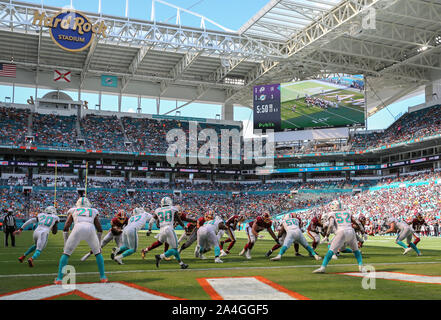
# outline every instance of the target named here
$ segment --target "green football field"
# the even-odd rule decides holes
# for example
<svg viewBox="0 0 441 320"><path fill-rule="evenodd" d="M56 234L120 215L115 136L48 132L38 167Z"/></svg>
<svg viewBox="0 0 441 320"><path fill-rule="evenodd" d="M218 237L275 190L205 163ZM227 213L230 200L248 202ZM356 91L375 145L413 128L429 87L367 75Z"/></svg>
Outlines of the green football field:
<svg viewBox="0 0 441 320"><path fill-rule="evenodd" d="M295 257L291 247L281 261L273 262L264 256L265 252L275 244L266 233L264 239L258 240L252 252L252 260L237 255L245 243L245 233L239 232L239 239L229 256L223 258L224 264L214 264L211 251L205 255L210 259L204 260L196 259L193 255L194 245L182 253L183 260L190 265L188 270L180 270L176 261L164 261L157 270L154 261L154 254L163 252L163 248L158 248L148 254L146 260L142 260L138 252L124 260L125 265L119 265L109 259L113 244L109 244L104 250L105 265L107 276L111 282L121 281L176 297L187 299L212 299L209 293L201 284L202 278L260 277L309 299L428 299L441 299L441 288L438 277L428 277L431 283L418 283L380 279L376 279L375 289L362 289L362 278L339 274L347 272L357 272L358 268L355 264L355 259L352 254L342 254L338 260L331 260L326 274L311 274L322 263L307 256L306 250L299 248L304 257ZM26 231L19 237L15 248L4 248L2 239L0 243L0 296L15 291L51 284L56 276L59 257L62 252L62 232L50 236L47 248L36 262L34 268L30 268L26 263L20 264L17 259L32 243L32 231ZM417 257L414 251L403 257L402 249L395 244L393 237L370 237L362 250L364 264L373 266L375 271L395 275L403 273L416 275L441 276L441 238L422 238L419 247L424 255ZM76 268L76 283L98 282L97 266L93 257L85 262L79 262L80 257L87 251L87 244L82 242L70 259L69 264ZM143 230L139 235L139 250L155 241L153 236L147 237ZM322 257L328 249L323 243L317 250ZM82 299L75 295L68 295L57 299Z"/></svg>
<svg viewBox="0 0 441 320"><path fill-rule="evenodd" d="M358 104L364 99L364 95L356 90L343 90L339 89L337 90L329 91L324 94L310 95L312 96L322 98L328 101L335 102L339 104L338 108L329 107L328 109L323 109L317 106L308 106L304 97L297 99L289 100L281 102L281 125L282 129L293 129L317 127L322 127L343 126L350 125L354 123L363 124L365 119L364 107ZM341 101L337 101L336 95L340 97ZM293 106L296 106L295 111L293 111ZM284 92L282 89L282 97Z"/></svg>

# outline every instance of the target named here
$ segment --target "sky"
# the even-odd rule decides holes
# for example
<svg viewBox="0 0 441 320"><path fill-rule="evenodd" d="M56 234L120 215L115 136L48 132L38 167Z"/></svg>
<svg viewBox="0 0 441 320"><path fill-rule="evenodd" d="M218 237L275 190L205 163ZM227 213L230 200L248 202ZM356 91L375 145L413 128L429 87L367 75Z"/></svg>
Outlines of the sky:
<svg viewBox="0 0 441 320"><path fill-rule="evenodd" d="M269 0L167 0L168 3L193 11L210 19L228 29L237 30L261 9ZM101 9L103 14L125 16L126 1L128 1L128 18L147 20L151 18L152 0L101 0ZM384 129L394 122L396 116L407 111L407 108L424 102L424 96L420 95L391 105L369 118L367 122L367 130ZM193 103L179 110L181 116L213 118L221 114L221 105ZM99 0L44 0L44 5L61 7L70 6L71 2L75 9L88 12L98 12L98 6ZM176 10L156 2L155 11L157 21L174 24L176 20ZM250 130L252 126L252 110L244 107L234 107L234 120L245 122L244 126ZM32 88L15 88L15 103L25 103L29 96L34 96L36 90ZM108 96L103 96L102 103L103 109L117 111L118 100L117 96ZM135 112L137 107L137 99L133 97L123 97L123 112ZM200 27L200 19L182 12L181 17L181 25ZM144 98L142 104L142 113L156 113L156 100ZM162 114L176 107L185 103L185 100L181 102L162 100L160 112ZM89 108L94 109L98 101L98 95L82 92L81 99L89 102ZM12 90L10 86L0 84L0 101L4 101L6 97L12 97ZM40 97L51 90L39 89L38 96ZM76 92L67 92L75 100L79 100ZM41 4L42 0L26 0L26 2ZM210 29L220 29L206 22L206 27ZM174 111L169 115L175 115Z"/></svg>

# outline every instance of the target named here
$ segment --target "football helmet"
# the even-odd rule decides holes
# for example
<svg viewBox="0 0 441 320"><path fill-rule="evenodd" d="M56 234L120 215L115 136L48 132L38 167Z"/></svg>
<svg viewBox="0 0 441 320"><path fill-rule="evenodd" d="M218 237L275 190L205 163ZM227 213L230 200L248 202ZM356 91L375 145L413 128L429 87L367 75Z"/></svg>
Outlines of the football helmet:
<svg viewBox="0 0 441 320"><path fill-rule="evenodd" d="M170 206L174 205L173 204L172 199L169 197L165 197L161 199L161 207Z"/></svg>
<svg viewBox="0 0 441 320"><path fill-rule="evenodd" d="M271 221L271 217L269 213L264 213L263 216L263 220L267 223Z"/></svg>
<svg viewBox="0 0 441 320"><path fill-rule="evenodd" d="M333 201L332 201L330 205L330 209L333 211L337 211L341 209L341 204L339 200L335 200Z"/></svg>
<svg viewBox="0 0 441 320"><path fill-rule="evenodd" d="M57 213L56 208L52 206L49 206L45 208L44 212L49 214L56 215L57 215Z"/></svg>
<svg viewBox="0 0 441 320"><path fill-rule="evenodd" d="M142 214L146 211L142 208L140 207L138 207L134 209L133 212L133 216Z"/></svg>
<svg viewBox="0 0 441 320"><path fill-rule="evenodd" d="M116 215L116 218L121 221L121 222L125 220L127 216L125 211L121 209L119 209Z"/></svg>
<svg viewBox="0 0 441 320"><path fill-rule="evenodd" d="M84 197L80 197L77 201L76 203L76 207L79 208L83 207L86 208L91 208L92 206L88 198Z"/></svg>
<svg viewBox="0 0 441 320"><path fill-rule="evenodd" d="M211 210L209 210L205 215L205 220L213 220L214 218L214 212Z"/></svg>

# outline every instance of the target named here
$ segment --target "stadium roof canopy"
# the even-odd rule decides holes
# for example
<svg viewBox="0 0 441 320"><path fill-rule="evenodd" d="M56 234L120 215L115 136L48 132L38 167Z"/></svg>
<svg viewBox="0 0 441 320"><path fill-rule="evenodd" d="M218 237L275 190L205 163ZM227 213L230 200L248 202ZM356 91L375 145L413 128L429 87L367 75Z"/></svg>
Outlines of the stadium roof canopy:
<svg viewBox="0 0 441 320"><path fill-rule="evenodd" d="M154 13L149 20L137 20L126 17L107 16L100 13L84 13L92 21L104 21L108 29L106 38L97 37L89 48L81 52L67 52L57 47L50 37L48 28L32 25L35 10L52 15L61 9L10 0L0 0L0 63L14 62L19 70L15 83L56 88L176 99L252 106L252 89L253 85L320 77L336 73L363 74L368 77L368 93L372 98L370 112L379 111L378 104L386 105L432 81L441 78L440 46L441 42L441 0L272 0L237 31L226 29L207 18L174 6L162 0L152 0L156 10L160 10L160 5L175 8L177 17L175 25L156 22ZM73 75L71 83L53 85L53 69L71 70ZM102 74L117 75L120 80L117 88L103 88L99 82ZM199 28L185 27L183 13L195 16L202 22Z"/></svg>

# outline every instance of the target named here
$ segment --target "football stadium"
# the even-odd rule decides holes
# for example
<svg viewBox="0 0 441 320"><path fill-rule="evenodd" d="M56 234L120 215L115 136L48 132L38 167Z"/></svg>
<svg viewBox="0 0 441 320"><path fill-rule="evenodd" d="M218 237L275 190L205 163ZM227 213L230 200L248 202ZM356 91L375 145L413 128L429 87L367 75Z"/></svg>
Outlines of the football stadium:
<svg viewBox="0 0 441 320"><path fill-rule="evenodd" d="M0 271L0 300L235 300L256 302L246 309L228 309L229 315L271 315L259 301L288 300L436 300L441 299L441 0L150 0L146 1L128 0L0 0ZM169 315L188 315L190 311L169 309ZM196 317L209 317L200 310L194 309Z"/></svg>

